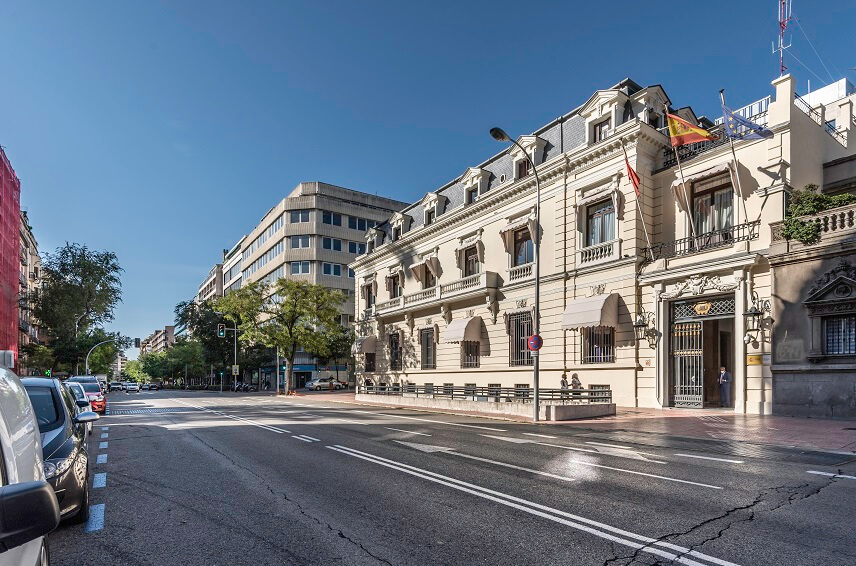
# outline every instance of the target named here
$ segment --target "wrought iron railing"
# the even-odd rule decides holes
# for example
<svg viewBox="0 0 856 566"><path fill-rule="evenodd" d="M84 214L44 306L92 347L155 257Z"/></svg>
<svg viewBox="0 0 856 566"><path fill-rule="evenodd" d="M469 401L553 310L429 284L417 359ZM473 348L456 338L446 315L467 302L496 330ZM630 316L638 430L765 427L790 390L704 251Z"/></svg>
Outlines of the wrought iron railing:
<svg viewBox="0 0 856 566"><path fill-rule="evenodd" d="M753 240L759 237L760 220L710 232L655 245L645 249L644 264L660 259L666 259L732 245L737 242Z"/></svg>
<svg viewBox="0 0 856 566"><path fill-rule="evenodd" d="M400 396L406 394L418 397L443 398L476 401L533 403L533 388L513 387L478 387L470 385L460 386L426 384L422 385L408 384L401 385L397 384L359 385L356 393L384 396ZM611 389L553 389L539 388L539 397L541 402L556 404L612 403Z"/></svg>
<svg viewBox="0 0 856 566"><path fill-rule="evenodd" d="M724 127L720 125L710 129L709 132L718 138L708 141L696 142L677 147L678 154L682 163L689 161L701 154L728 143L728 139L724 131ZM669 147L663 149L663 168L669 168L677 165L677 161L674 148ZM665 134L668 135L668 129Z"/></svg>

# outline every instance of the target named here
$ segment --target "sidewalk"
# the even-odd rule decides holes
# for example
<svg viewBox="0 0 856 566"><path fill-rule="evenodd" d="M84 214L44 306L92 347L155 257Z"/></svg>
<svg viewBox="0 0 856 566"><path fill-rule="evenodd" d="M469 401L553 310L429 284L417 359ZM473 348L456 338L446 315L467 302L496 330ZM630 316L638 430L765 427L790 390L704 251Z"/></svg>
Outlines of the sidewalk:
<svg viewBox="0 0 856 566"><path fill-rule="evenodd" d="M709 440L738 441L792 448L800 448L824 451L856 453L856 421L796 418L792 417L736 414L726 409L657 409L618 407L617 415L586 420L543 422L541 426L556 426L598 431L618 431ZM401 407L392 402L393 397L378 396L388 402L371 403L371 406L473 416L516 422L532 422L528 419L505 416L487 415L472 411L434 411L422 408ZM326 401L366 405L355 401L355 392L349 391L306 393L305 397L317 397Z"/></svg>

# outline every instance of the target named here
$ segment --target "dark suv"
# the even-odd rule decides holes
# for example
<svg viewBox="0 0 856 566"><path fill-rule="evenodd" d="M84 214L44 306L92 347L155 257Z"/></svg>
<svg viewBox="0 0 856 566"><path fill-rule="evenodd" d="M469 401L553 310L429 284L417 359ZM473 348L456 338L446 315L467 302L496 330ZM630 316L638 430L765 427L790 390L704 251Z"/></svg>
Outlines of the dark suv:
<svg viewBox="0 0 856 566"><path fill-rule="evenodd" d="M45 478L53 488L58 500L62 518L84 523L89 517L89 481L88 454L85 441L86 423L98 420L98 415L92 412L76 413L76 402L71 393L56 379L42 378L23 378L22 382L33 406L40 432L43 454Z"/></svg>

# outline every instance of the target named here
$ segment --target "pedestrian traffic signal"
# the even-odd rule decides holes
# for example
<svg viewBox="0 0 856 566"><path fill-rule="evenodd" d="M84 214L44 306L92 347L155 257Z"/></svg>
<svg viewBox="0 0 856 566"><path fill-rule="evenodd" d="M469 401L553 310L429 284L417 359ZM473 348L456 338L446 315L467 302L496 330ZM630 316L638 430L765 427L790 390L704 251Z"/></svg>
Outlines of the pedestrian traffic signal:
<svg viewBox="0 0 856 566"><path fill-rule="evenodd" d="M45 376L47 377L51 377L52 375L52 371L53 370L49 369L45 371Z"/></svg>
<svg viewBox="0 0 856 566"><path fill-rule="evenodd" d="M225 324L218 324L217 331L217 336L220 338L224 338L226 333L226 329Z"/></svg>

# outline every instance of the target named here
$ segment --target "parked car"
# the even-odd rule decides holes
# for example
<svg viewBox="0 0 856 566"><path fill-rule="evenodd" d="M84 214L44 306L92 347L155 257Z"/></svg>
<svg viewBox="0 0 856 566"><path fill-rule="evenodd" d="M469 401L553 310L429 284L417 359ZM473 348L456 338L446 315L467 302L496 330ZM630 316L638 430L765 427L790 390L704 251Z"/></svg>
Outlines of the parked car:
<svg viewBox="0 0 856 566"><path fill-rule="evenodd" d="M106 399L97 383L89 382L83 382L79 384L83 387L94 412L103 414L106 409Z"/></svg>
<svg viewBox="0 0 856 566"><path fill-rule="evenodd" d="M78 382L81 383L92 383L97 384L102 394L106 393L106 383L102 383L96 376L86 375L80 376L73 376L69 377L66 381Z"/></svg>
<svg viewBox="0 0 856 566"><path fill-rule="evenodd" d="M139 383L131 382L126 384L125 391L129 393L134 392L139 393L140 391L140 387Z"/></svg>
<svg viewBox="0 0 856 566"><path fill-rule="evenodd" d="M92 406L82 384L78 382L72 382L66 381L64 384L72 394L75 400L77 413L92 411ZM91 435L92 431L92 423L90 422L86 424L88 434Z"/></svg>
<svg viewBox="0 0 856 566"><path fill-rule="evenodd" d="M0 462L3 472L0 484L0 507L3 511L3 520L0 526L0 545L4 550L0 555L0 566L49 566L50 559L46 535L58 525L60 520L60 509L53 489L45 480L42 446L35 411L19 378L8 369L0 368Z"/></svg>
<svg viewBox="0 0 856 566"><path fill-rule="evenodd" d="M141 385L140 389L143 391L148 391L150 388L150 384L146 383L145 383Z"/></svg>
<svg viewBox="0 0 856 566"><path fill-rule="evenodd" d="M321 378L316 378L306 383L306 388L317 391L324 390L329 390L332 383L333 389L338 390L342 388L342 384L333 377L319 377Z"/></svg>
<svg viewBox="0 0 856 566"><path fill-rule="evenodd" d="M53 488L57 498L62 519L77 522L85 522L89 516L89 482L88 453L85 440L86 423L95 421L100 417L94 412L75 413L75 402L70 392L57 379L43 378L23 378L22 382L34 409L39 430L43 454L45 477Z"/></svg>
<svg viewBox="0 0 856 566"><path fill-rule="evenodd" d="M156 391L160 389L159 385L156 383L153 383L149 384L149 389L152 391Z"/></svg>

